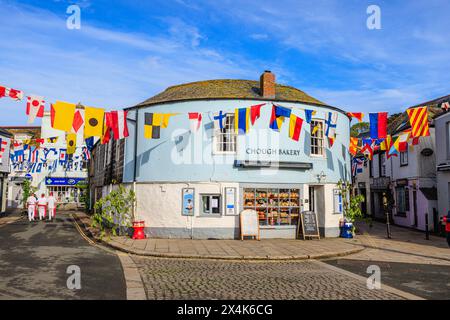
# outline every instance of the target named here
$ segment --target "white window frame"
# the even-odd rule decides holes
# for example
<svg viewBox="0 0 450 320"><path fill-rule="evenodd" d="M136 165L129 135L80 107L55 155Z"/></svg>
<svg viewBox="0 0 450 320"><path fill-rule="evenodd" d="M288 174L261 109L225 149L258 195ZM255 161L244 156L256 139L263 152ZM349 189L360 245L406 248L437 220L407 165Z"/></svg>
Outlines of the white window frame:
<svg viewBox="0 0 450 320"><path fill-rule="evenodd" d="M408 150L404 151L406 152L400 152L400 166L407 166L408 164L408 159L409 155L408 154Z"/></svg>
<svg viewBox="0 0 450 320"><path fill-rule="evenodd" d="M311 120L310 129L310 134L311 138L310 143L310 156L315 157L321 157L321 158L325 157L325 121L321 119L313 119ZM317 153L313 153L313 139L317 139L318 141L322 140L322 145L320 146L316 146L314 147L322 150L321 154ZM322 124L321 126L321 130L319 129L313 137L312 132L312 131L315 126L312 124L318 123L320 122ZM322 132L321 136L317 137L318 132Z"/></svg>
<svg viewBox="0 0 450 320"><path fill-rule="evenodd" d="M207 217L218 217L222 216L222 195L220 194L200 194L200 200L201 204L200 209L200 216ZM209 197L210 200L210 202L213 197L218 197L218 203L219 213L213 213L211 209L209 210L212 212L205 212L204 209L204 197Z"/></svg>
<svg viewBox="0 0 450 320"><path fill-rule="evenodd" d="M234 120L235 114L233 113L226 113L225 116L226 116L225 123L225 128L221 130L218 126L214 128L213 150L213 154L225 155L228 154L237 154L237 135L235 129L235 118ZM229 145L234 145L234 150L220 150L222 149L218 146L228 144L220 141L222 136L227 136L230 140ZM216 122L215 123L216 126Z"/></svg>

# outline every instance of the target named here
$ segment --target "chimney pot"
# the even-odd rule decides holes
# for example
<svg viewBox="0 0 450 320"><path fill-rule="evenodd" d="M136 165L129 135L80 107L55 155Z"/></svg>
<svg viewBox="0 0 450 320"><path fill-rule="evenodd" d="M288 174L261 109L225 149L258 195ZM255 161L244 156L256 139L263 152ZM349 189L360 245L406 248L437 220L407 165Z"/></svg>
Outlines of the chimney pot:
<svg viewBox="0 0 450 320"><path fill-rule="evenodd" d="M275 98L275 93L276 95L275 89L276 85L275 80L275 75L268 70L267 70L261 75L260 80L260 88L261 96L265 98Z"/></svg>

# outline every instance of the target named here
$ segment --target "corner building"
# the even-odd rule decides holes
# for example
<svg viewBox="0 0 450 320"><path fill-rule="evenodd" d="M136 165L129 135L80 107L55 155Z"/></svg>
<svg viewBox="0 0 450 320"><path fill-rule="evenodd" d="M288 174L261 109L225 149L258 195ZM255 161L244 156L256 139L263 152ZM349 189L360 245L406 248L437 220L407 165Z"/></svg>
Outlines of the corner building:
<svg viewBox="0 0 450 320"><path fill-rule="evenodd" d="M208 239L237 239L240 234L240 224L239 213L245 209L255 209L259 215L261 238L296 238L300 211L311 210L317 212L321 236L336 238L339 234L339 220L342 216L342 204L337 188L338 180L350 180L350 157L348 152L350 131L350 121L345 112L322 102L293 87L276 84L274 74L267 70L261 76L259 81L237 80L215 80L190 83L174 86L134 107L128 108L128 124L130 136L125 140L123 182L134 188L137 196L136 216L146 223L146 234L150 237ZM292 109L292 113L304 120L299 141L295 141L289 137L289 118L285 118L279 133L269 128L273 104ZM236 135L234 109L262 105L260 116L245 135ZM166 127L159 127L160 139L145 139L144 134L145 119L148 113L172 114ZM335 145L330 147L326 135L326 122L330 112L337 114ZM202 113L202 120L198 130L193 129L187 113ZM221 111L224 116L223 129L214 119ZM310 124L306 122L305 110L315 111ZM311 136L313 127L317 128Z"/></svg>

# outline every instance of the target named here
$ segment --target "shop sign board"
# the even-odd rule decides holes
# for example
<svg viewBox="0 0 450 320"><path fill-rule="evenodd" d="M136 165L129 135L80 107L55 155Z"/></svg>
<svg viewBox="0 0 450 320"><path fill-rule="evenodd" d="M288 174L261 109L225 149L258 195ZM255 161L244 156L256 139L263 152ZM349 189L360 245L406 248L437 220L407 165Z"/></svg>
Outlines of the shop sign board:
<svg viewBox="0 0 450 320"><path fill-rule="evenodd" d="M258 215L256 211L251 209L246 209L241 212L240 217L240 222L241 240L243 240L245 236L249 236L253 237L258 240L260 240L260 236L259 223Z"/></svg>
<svg viewBox="0 0 450 320"><path fill-rule="evenodd" d="M194 216L194 188L183 188L182 191L182 216Z"/></svg>
<svg viewBox="0 0 450 320"><path fill-rule="evenodd" d="M87 179L83 178L67 178L51 177L47 177L45 180L46 185L49 186L74 186L80 183L86 182L85 180Z"/></svg>
<svg viewBox="0 0 450 320"><path fill-rule="evenodd" d="M304 240L308 237L316 237L320 239L319 229L318 222L317 213L312 211L305 211L301 213L301 219L299 219L299 223L302 225L298 227L299 233L301 230L302 234Z"/></svg>
<svg viewBox="0 0 450 320"><path fill-rule="evenodd" d="M226 187L225 190L225 214L228 215L236 215L236 205L235 201L236 197L236 188L232 187Z"/></svg>

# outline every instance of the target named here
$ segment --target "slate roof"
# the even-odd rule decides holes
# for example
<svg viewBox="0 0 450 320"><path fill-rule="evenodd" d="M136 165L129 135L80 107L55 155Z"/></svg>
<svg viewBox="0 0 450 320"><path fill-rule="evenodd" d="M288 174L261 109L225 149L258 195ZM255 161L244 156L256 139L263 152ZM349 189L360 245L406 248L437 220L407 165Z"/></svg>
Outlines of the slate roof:
<svg viewBox="0 0 450 320"><path fill-rule="evenodd" d="M326 104L300 90L290 86L276 84L276 96L272 99L268 99L261 96L260 89L260 81L223 79L224 80L211 80L188 83L169 87L164 91L152 97L137 105L136 107L146 106L176 101L200 100L211 99L228 99L267 100L283 102L295 102L323 106L327 106Z"/></svg>

